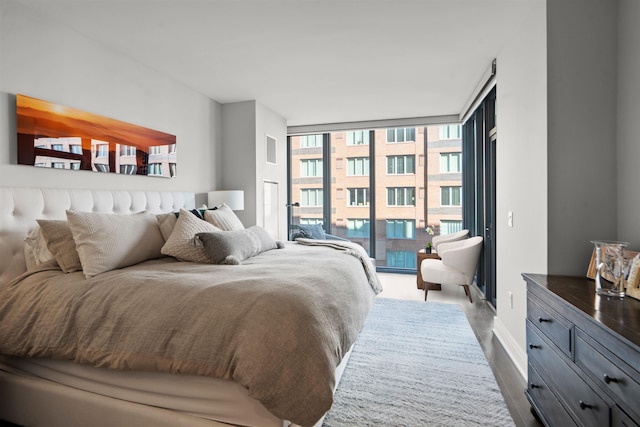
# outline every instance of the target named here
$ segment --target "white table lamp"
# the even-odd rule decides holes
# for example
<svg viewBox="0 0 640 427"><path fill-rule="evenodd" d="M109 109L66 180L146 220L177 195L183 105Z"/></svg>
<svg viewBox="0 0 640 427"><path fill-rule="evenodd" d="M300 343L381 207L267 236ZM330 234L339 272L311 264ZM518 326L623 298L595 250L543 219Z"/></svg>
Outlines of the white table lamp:
<svg viewBox="0 0 640 427"><path fill-rule="evenodd" d="M208 192L208 207L211 208L218 207L224 203L230 208L235 211L244 210L244 190L229 190L227 191L214 191Z"/></svg>

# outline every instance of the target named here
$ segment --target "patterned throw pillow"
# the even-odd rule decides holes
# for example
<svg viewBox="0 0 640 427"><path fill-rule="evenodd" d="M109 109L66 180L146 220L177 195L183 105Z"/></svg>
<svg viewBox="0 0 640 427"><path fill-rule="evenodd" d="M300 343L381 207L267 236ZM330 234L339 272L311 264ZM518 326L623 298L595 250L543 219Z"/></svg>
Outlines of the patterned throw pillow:
<svg viewBox="0 0 640 427"><path fill-rule="evenodd" d="M200 219L187 210L181 209L175 225L173 231L162 248L161 253L167 255L171 256L181 261L186 261L200 263L211 263L210 259L203 246L198 246L193 243L194 238L197 233L220 231L218 227Z"/></svg>

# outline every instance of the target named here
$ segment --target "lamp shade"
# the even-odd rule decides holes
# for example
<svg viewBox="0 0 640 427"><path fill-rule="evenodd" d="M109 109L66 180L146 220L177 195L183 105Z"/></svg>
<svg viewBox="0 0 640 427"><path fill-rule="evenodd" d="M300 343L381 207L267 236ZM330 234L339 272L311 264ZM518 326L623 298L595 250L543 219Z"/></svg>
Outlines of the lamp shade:
<svg viewBox="0 0 640 427"><path fill-rule="evenodd" d="M233 210L244 210L244 191L240 190L228 190L226 191L214 191L208 192L208 204L209 208L213 208L221 205L224 203L228 206Z"/></svg>

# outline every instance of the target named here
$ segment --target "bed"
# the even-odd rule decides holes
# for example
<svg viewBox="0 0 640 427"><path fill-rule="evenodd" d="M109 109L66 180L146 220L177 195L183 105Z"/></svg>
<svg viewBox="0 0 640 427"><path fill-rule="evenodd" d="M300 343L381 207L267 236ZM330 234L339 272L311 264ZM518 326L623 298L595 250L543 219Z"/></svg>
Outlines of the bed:
<svg viewBox="0 0 640 427"><path fill-rule="evenodd" d="M39 224L67 221L76 228L76 214L83 220L112 213L128 221L148 221L148 216L181 211L179 220L186 224L187 211L195 207L195 194L186 192L165 192L0 188L0 395L0 418L22 425L47 426L101 426L124 425L149 426L205 426L228 425L255 426L321 425L323 414L330 408L334 391L353 344L380 286L364 252L345 243L337 246L285 242L241 257L228 265L178 261L174 256L154 256L129 265L103 266L108 258L79 247L99 239L89 233L88 243L75 235L84 270L63 272L58 264L25 267L25 238ZM232 236L228 233L204 233L201 240L211 235ZM145 251L139 246L126 259ZM147 230L144 245L154 239Z"/></svg>

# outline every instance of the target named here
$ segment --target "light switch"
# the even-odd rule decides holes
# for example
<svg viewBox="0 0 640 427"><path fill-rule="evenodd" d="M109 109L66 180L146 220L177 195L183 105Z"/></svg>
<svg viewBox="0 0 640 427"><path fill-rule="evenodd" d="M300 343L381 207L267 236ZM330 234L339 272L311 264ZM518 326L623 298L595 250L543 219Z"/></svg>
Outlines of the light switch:
<svg viewBox="0 0 640 427"><path fill-rule="evenodd" d="M508 211L508 227L513 227L513 213L512 211Z"/></svg>

